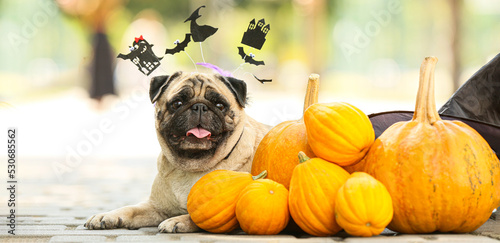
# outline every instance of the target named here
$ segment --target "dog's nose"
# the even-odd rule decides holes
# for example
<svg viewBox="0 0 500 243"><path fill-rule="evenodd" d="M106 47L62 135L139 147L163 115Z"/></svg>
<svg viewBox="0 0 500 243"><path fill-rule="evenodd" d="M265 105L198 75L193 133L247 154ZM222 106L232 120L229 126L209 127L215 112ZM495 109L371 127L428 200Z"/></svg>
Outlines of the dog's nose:
<svg viewBox="0 0 500 243"><path fill-rule="evenodd" d="M204 104L202 103L198 103L194 104L191 108L191 109L200 113L203 113L208 111L208 107Z"/></svg>

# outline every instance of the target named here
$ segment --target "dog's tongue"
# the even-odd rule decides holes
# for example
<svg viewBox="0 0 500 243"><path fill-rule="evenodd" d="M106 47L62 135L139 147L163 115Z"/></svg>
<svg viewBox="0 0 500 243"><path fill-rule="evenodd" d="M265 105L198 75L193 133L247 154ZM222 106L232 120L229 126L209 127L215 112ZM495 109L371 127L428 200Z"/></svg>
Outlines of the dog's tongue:
<svg viewBox="0 0 500 243"><path fill-rule="evenodd" d="M208 131L200 127L196 127L188 131L187 132L186 136L193 135L197 137L197 138L201 138L210 137L211 135L212 134Z"/></svg>

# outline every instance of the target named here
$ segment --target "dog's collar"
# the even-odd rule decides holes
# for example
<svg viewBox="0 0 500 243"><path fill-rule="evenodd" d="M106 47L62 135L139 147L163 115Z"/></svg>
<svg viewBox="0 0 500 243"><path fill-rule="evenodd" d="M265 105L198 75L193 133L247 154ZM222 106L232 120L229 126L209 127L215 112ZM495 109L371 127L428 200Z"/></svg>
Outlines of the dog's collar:
<svg viewBox="0 0 500 243"><path fill-rule="evenodd" d="M242 133L241 133L239 138L236 143L228 154L224 159L225 160L229 158L229 157L232 153L238 144L242 137L244 132L245 127L243 127Z"/></svg>

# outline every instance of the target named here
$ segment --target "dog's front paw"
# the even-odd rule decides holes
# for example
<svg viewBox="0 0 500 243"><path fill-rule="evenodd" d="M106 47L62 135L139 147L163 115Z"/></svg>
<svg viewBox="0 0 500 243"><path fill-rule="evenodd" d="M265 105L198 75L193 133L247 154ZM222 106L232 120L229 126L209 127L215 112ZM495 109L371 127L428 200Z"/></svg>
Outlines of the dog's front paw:
<svg viewBox="0 0 500 243"><path fill-rule="evenodd" d="M199 231L200 229L191 219L188 213L184 215L182 215L166 219L158 226L159 232L164 233L187 233Z"/></svg>
<svg viewBox="0 0 500 243"><path fill-rule="evenodd" d="M118 215L117 214L112 212L107 212L109 213L103 213L95 215L89 218L85 224L83 225L88 229L94 230L103 229L111 229L116 228L127 227L126 224L127 219L122 216Z"/></svg>

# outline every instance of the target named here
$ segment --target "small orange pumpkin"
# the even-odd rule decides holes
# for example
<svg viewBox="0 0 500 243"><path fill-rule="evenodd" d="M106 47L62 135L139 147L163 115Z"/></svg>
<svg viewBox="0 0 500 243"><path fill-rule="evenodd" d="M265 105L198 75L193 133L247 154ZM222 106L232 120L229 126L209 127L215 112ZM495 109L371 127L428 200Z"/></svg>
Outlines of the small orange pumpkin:
<svg viewBox="0 0 500 243"><path fill-rule="evenodd" d="M394 206L394 217L388 228L401 233L428 233L438 231L463 233L475 230L488 220L493 209L499 206L500 198L500 162L486 141L473 129L463 122L442 120L436 110L434 98L434 69L438 59L434 57L426 57L421 66L419 87L414 115L412 121L395 123L382 133L373 144L365 158L364 170L373 176L385 185L392 197Z"/></svg>
<svg viewBox="0 0 500 243"><path fill-rule="evenodd" d="M371 236L378 235L382 232L392 219L393 213L393 208L391 196L383 184L368 174L363 172L354 172L347 180L343 186L339 189L336 200L335 207L335 214L337 223L350 235L367 237Z"/></svg>
<svg viewBox="0 0 500 243"><path fill-rule="evenodd" d="M267 179L271 179L289 188L290 179L294 168L298 163L297 156L299 151L303 151L309 156L314 157L314 154L307 142L306 134L306 130L303 119L291 121L285 121L272 128L261 141L256 151L252 165L251 173L255 175L264 170L268 171ZM319 75L313 73L309 78L304 105L304 111L311 105L317 102L318 98Z"/></svg>
<svg viewBox="0 0 500 243"><path fill-rule="evenodd" d="M310 159L302 152L299 153L300 164L295 167L290 183L289 198L289 207L291 215L293 219L299 227L307 233L316 236L327 236L335 234L341 230L335 219L335 199L339 189L345 182L349 176L347 172L339 166L319 158L314 158Z"/></svg>
<svg viewBox="0 0 500 243"><path fill-rule="evenodd" d="M316 156L339 165L344 166L352 165L359 162L365 155L375 138L374 130L368 116L356 107L347 103L341 102L335 102L326 104L313 104L304 112L304 121L306 126L308 142Z"/></svg>
<svg viewBox="0 0 500 243"><path fill-rule="evenodd" d="M236 217L242 230L248 234L265 235L272 235L280 233L287 225L289 220L288 199L288 190L282 185L269 179L259 179L250 183L241 193L236 204Z"/></svg>
<svg viewBox="0 0 500 243"><path fill-rule="evenodd" d="M235 207L240 192L249 184L254 180L264 177L267 172L263 171L260 175L252 177L251 173L243 172L239 172L227 170L215 170L205 175L198 180L191 189L187 201L187 210L194 223L200 228L213 233L227 233L237 228L238 224L235 213Z"/></svg>

